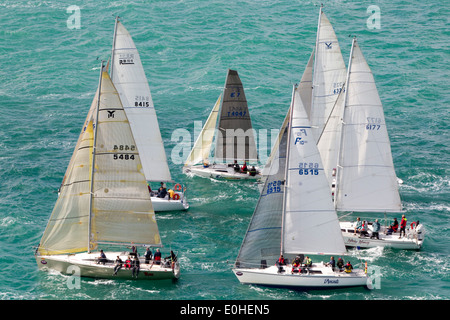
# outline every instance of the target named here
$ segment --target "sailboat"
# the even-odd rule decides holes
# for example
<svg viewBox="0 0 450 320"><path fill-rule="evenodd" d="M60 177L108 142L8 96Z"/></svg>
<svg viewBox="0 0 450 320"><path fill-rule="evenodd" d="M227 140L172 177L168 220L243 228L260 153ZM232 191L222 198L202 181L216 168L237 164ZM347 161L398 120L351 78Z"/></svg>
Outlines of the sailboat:
<svg viewBox="0 0 450 320"><path fill-rule="evenodd" d="M346 79L346 73L347 71L338 40L333 28L323 9L323 5L320 5L315 45L302 76L297 89L301 98L303 104L311 123L312 128L322 160L326 177L330 180L330 185L335 185L335 179L337 148L335 133L340 127L340 123L335 118L331 118L339 104L335 103L341 95L342 87ZM272 156L270 156L263 171L262 181L264 180L266 168L269 168Z"/></svg>
<svg viewBox="0 0 450 320"><path fill-rule="evenodd" d="M144 173L150 187L152 183L166 183L173 182L169 168L159 126L148 82L142 65L139 53L131 36L117 16L116 18L111 59L110 76L119 94L132 129L136 144L139 149ZM156 212L165 211L187 210L189 206L184 192L185 188L177 182L172 189L174 193L172 199L168 196L163 198L157 196L156 192L152 192L153 207Z"/></svg>
<svg viewBox="0 0 450 320"><path fill-rule="evenodd" d="M216 179L239 180L255 180L260 178L259 170L251 164L258 161L258 157L250 115L242 83L236 70L228 69L223 95L220 95L214 106L185 163L182 171L187 174ZM215 147L214 154L211 158L210 156L213 143L215 137ZM241 170L245 163L247 170ZM238 164L239 168L234 165Z"/></svg>
<svg viewBox="0 0 450 320"><path fill-rule="evenodd" d="M359 286L370 286L366 270L356 268L347 273L333 268L322 262L298 269L291 263L284 265L274 265L281 254L286 259L291 260L298 255L300 259L306 255L327 255L340 256L346 253L337 215L333 205L330 189L325 175L308 115L303 105L299 90L294 86L289 114L288 123L282 131L276 144L278 151L274 154L267 177L235 263L233 271L240 283L282 287L311 288L333 288Z"/></svg>
<svg viewBox="0 0 450 320"><path fill-rule="evenodd" d="M144 279L148 280L177 279L180 274L180 268L177 262L172 265L141 262L138 275L124 267L113 276L114 262L118 256L124 261L134 252L124 250L127 246L138 248L147 246L156 247L162 246L157 223L142 167L140 152L137 146L127 117L118 94L102 63L100 78L97 92L92 103L61 186L59 196L35 254L39 270L53 270L72 275L78 268L80 276L99 278ZM103 247L106 258L100 258Z"/></svg>
<svg viewBox="0 0 450 320"><path fill-rule="evenodd" d="M384 213L404 213L398 189L398 183L393 163L389 138L382 105L371 70L364 57L355 37L352 44L345 87L343 91L342 107L336 109L337 114L336 118L342 119L339 137L335 193L335 207L338 212L359 212L370 213L372 217L377 214ZM399 237L399 233L386 234L389 226L383 225L378 233L378 238L362 237L360 233L355 233L355 225L351 222L340 222L346 246L353 247L367 248L379 246L403 249L420 249L424 240L425 230L421 224L408 226L405 237ZM367 224L369 231L373 232L373 220Z"/></svg>

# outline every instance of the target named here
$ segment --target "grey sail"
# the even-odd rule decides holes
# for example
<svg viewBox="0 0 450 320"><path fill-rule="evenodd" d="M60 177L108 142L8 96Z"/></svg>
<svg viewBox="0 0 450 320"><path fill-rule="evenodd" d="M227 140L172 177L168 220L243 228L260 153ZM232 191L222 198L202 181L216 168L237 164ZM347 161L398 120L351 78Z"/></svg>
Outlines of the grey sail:
<svg viewBox="0 0 450 320"><path fill-rule="evenodd" d="M284 185L286 158L287 136L289 125L284 125L282 128L283 132L280 136L281 140L277 143L278 149L272 151L273 156L260 197L257 204L237 258L236 263L239 267L250 268L257 268L266 263L269 265L274 263L278 258L280 254L281 233L282 211L284 195Z"/></svg>
<svg viewBox="0 0 450 320"><path fill-rule="evenodd" d="M240 162L245 161L253 162L258 160L256 145L249 111L242 83L240 79L237 71L229 69L227 75L219 118L215 150L215 160L219 162L226 162L236 160Z"/></svg>

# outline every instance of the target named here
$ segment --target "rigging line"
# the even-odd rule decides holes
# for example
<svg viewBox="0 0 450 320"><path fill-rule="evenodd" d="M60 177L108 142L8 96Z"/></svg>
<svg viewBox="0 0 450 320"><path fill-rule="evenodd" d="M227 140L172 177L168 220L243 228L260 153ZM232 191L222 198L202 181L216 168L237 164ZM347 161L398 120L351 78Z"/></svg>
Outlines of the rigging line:
<svg viewBox="0 0 450 320"><path fill-rule="evenodd" d="M332 116L338 101L341 95L345 91L346 84L346 80L341 87L342 90L339 93L335 101L327 119L323 127L322 132L321 132L317 141L319 142L324 132L326 127L327 127L328 123L330 120Z"/></svg>

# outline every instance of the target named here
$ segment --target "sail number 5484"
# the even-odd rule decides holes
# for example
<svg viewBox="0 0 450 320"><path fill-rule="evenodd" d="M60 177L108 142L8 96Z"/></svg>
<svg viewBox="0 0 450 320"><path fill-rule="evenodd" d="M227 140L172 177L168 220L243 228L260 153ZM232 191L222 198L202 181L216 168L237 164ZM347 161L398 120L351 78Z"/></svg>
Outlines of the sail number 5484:
<svg viewBox="0 0 450 320"><path fill-rule="evenodd" d="M113 150L116 151L134 151L136 150L136 146L132 145L114 145ZM113 159L116 160L135 160L135 155L133 154L128 154L124 153L126 154L113 154Z"/></svg>

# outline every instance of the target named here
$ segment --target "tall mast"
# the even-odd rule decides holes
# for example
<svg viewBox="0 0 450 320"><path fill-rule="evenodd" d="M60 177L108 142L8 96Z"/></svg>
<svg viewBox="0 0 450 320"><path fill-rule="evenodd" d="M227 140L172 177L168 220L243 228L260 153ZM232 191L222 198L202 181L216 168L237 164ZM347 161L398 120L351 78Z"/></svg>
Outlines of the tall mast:
<svg viewBox="0 0 450 320"><path fill-rule="evenodd" d="M116 16L115 21L114 33L113 38L112 52L111 57L111 70L110 74L111 80L113 76L114 60L114 55L117 31L117 25L119 21L120 16Z"/></svg>
<svg viewBox="0 0 450 320"><path fill-rule="evenodd" d="M291 101L290 112L290 117L288 127L287 136L286 159L285 172L283 196L282 211L281 218L282 216L281 227L281 237L280 254L283 254L284 250L284 240L283 242L284 237L283 235L285 227L284 226L285 220L286 202L288 175L289 165L290 147L291 133L293 116L293 112L295 101L294 103L295 97L296 85L293 85L293 89Z"/></svg>
<svg viewBox="0 0 450 320"><path fill-rule="evenodd" d="M345 123L344 123L346 108L348 93L350 72L352 64L352 60L354 45L356 41L356 37L354 37L352 41L352 46L351 48L349 60L347 72L346 81L343 87L345 92L344 93L344 107L341 127L340 140L338 151L337 159L336 174L335 191L334 198L334 204L336 209L336 202L338 197L339 189L339 177L342 173L341 174L342 168L341 163L342 151L343 135Z"/></svg>
<svg viewBox="0 0 450 320"><path fill-rule="evenodd" d="M316 41L314 52L314 59L312 75L312 81L311 85L312 87L312 91L310 111L310 115L312 114L314 106L314 93L315 89L316 89L314 84L315 82L315 78L316 66L317 62L316 55L318 51L317 48L318 48L320 33L321 16L322 12L323 4L321 4L319 12L318 24L317 28Z"/></svg>
<svg viewBox="0 0 450 320"><path fill-rule="evenodd" d="M88 231L88 252L90 253L91 249L90 244L91 246L91 227L92 213L93 191L93 182L95 166L96 145L98 126L98 120L100 104L101 89L102 79L104 67L104 60L102 60L101 63L100 77L99 82L98 91L97 104L96 113L93 124L94 136L92 152L91 174L90 183L90 190L89 211L89 215L88 224L89 222Z"/></svg>

